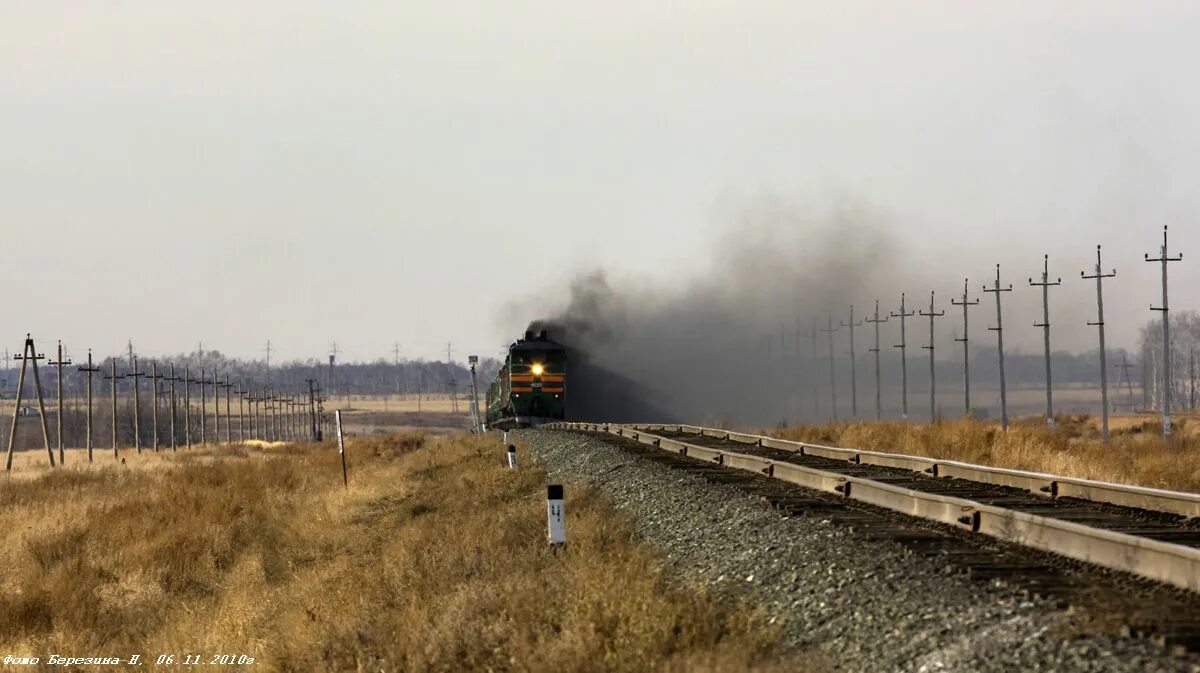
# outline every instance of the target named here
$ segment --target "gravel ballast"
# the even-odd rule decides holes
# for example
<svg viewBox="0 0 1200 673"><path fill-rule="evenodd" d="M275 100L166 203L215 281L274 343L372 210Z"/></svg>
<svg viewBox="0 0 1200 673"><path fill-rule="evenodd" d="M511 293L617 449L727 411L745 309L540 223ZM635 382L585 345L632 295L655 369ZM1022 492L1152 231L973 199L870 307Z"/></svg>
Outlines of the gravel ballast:
<svg viewBox="0 0 1200 673"><path fill-rule="evenodd" d="M769 618L781 624L788 647L814 653L833 671L1200 671L1195 656L1175 657L1149 641L1129 638L1078 635L1073 616L1045 602L1002 588L975 582L917 556L893 542L857 539L847 528L816 517L788 517L735 486L707 482L697 476L650 461L594 437L569 432L537 430L518 433L525 450L558 481L588 484L633 518L639 535L663 552L670 565L685 581L710 586L713 591L761 603Z"/></svg>

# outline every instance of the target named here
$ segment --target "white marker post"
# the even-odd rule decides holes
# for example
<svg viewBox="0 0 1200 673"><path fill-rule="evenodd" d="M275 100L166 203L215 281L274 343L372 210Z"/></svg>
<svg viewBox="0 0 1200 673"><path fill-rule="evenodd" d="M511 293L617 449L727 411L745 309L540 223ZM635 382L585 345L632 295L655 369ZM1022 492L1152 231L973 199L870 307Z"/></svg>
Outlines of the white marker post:
<svg viewBox="0 0 1200 673"><path fill-rule="evenodd" d="M336 432L338 447L338 451L340 455L343 474L344 486L348 488L348 476L346 456L344 444L342 420L341 419L341 410L335 410L335 416Z"/></svg>
<svg viewBox="0 0 1200 673"><path fill-rule="evenodd" d="M548 522L549 542L552 547L566 546L566 536L564 503L564 490L562 485L548 485Z"/></svg>
<svg viewBox="0 0 1200 673"><path fill-rule="evenodd" d="M519 468L517 452L515 445L510 445L507 451L508 467L515 470Z"/></svg>

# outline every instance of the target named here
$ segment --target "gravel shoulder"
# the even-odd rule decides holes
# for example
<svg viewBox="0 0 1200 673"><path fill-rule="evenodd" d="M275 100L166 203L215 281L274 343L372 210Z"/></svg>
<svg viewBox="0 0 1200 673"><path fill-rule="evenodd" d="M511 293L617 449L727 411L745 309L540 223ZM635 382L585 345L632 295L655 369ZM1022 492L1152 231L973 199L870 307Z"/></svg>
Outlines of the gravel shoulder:
<svg viewBox="0 0 1200 673"><path fill-rule="evenodd" d="M635 519L638 534L661 551L684 581L711 587L713 591L760 603L770 618L782 625L788 646L808 653L834 671L973 671L1200 671L1196 657L1174 657L1147 640L1080 635L1072 613L1006 589L974 582L945 568L927 564L894 542L857 540L845 527L814 517L786 517L761 500L729 485L709 483L696 476L654 463L592 437L568 432L536 430L516 433L524 449L556 480L590 485Z"/></svg>

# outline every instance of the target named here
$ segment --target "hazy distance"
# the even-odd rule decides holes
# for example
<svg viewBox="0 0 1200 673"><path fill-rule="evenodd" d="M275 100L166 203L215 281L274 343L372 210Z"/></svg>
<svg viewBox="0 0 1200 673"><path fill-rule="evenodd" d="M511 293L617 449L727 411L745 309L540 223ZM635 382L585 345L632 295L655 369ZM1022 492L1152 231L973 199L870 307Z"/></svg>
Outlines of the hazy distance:
<svg viewBox="0 0 1200 673"><path fill-rule="evenodd" d="M968 276L974 294L999 264L1015 291L1006 297L1006 341L1015 349L1039 349L1039 293L1026 285L1046 252L1063 286L1052 291L1055 348L1094 349L1093 286L1078 278L1100 242L1117 273L1107 297L1110 346L1130 348L1158 297L1158 269L1141 258L1155 252L1165 223L1185 261L1172 267L1172 308L1197 308L1199 275L1200 91L1192 82L1200 44L1200 6L1182 2L837 3L650 3L619 0L606 3L333 4L327 3L29 3L0 10L0 126L5 133L2 266L9 274L7 338L15 349L24 333L109 355L132 339L147 356L193 349L198 342L236 357L259 357L269 337L280 359L323 357L335 339L348 361L389 357L397 340L403 357L443 358L447 340L457 352L493 355L531 320L554 315L568 300L571 281L597 273L639 311L681 299L739 300L764 328L853 303L864 312L875 298L894 311L902 290L921 303L936 289L940 309ZM981 347L994 310L986 303L972 313ZM957 316L950 310L939 326L948 342Z"/></svg>

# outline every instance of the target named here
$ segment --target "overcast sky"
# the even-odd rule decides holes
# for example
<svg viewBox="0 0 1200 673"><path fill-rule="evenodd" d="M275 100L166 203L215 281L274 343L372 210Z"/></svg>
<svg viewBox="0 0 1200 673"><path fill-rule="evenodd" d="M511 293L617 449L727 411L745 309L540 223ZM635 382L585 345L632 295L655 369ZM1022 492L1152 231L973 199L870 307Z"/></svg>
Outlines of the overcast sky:
<svg viewBox="0 0 1200 673"><path fill-rule="evenodd" d="M1064 285L1053 297L1071 312L1059 329L1064 345L1091 346L1091 286L1078 278L1102 242L1117 273L1108 300L1111 345L1130 345L1157 292L1158 270L1141 258L1157 246L1165 223L1186 259L1172 268L1173 308L1197 308L1200 297L1200 96L1200 2L657 2L646 0L591 2L60 2L0 4L0 214L4 223L0 265L7 283L4 343L18 348L23 332L107 355L131 339L148 356L204 346L256 358L269 337L282 358L321 357L335 339L349 360L389 357L395 341L406 357L443 357L447 340L457 352L493 354L545 305L560 303L573 275L602 267L621 283L669 290L705 273L717 242L765 199L819 212L849 204L870 209L893 235L908 262L941 285L907 288L914 294L960 290L963 276L982 281L999 261L1014 285L1006 335L1017 347L1036 348L1039 294L1024 285L1047 250Z"/></svg>

